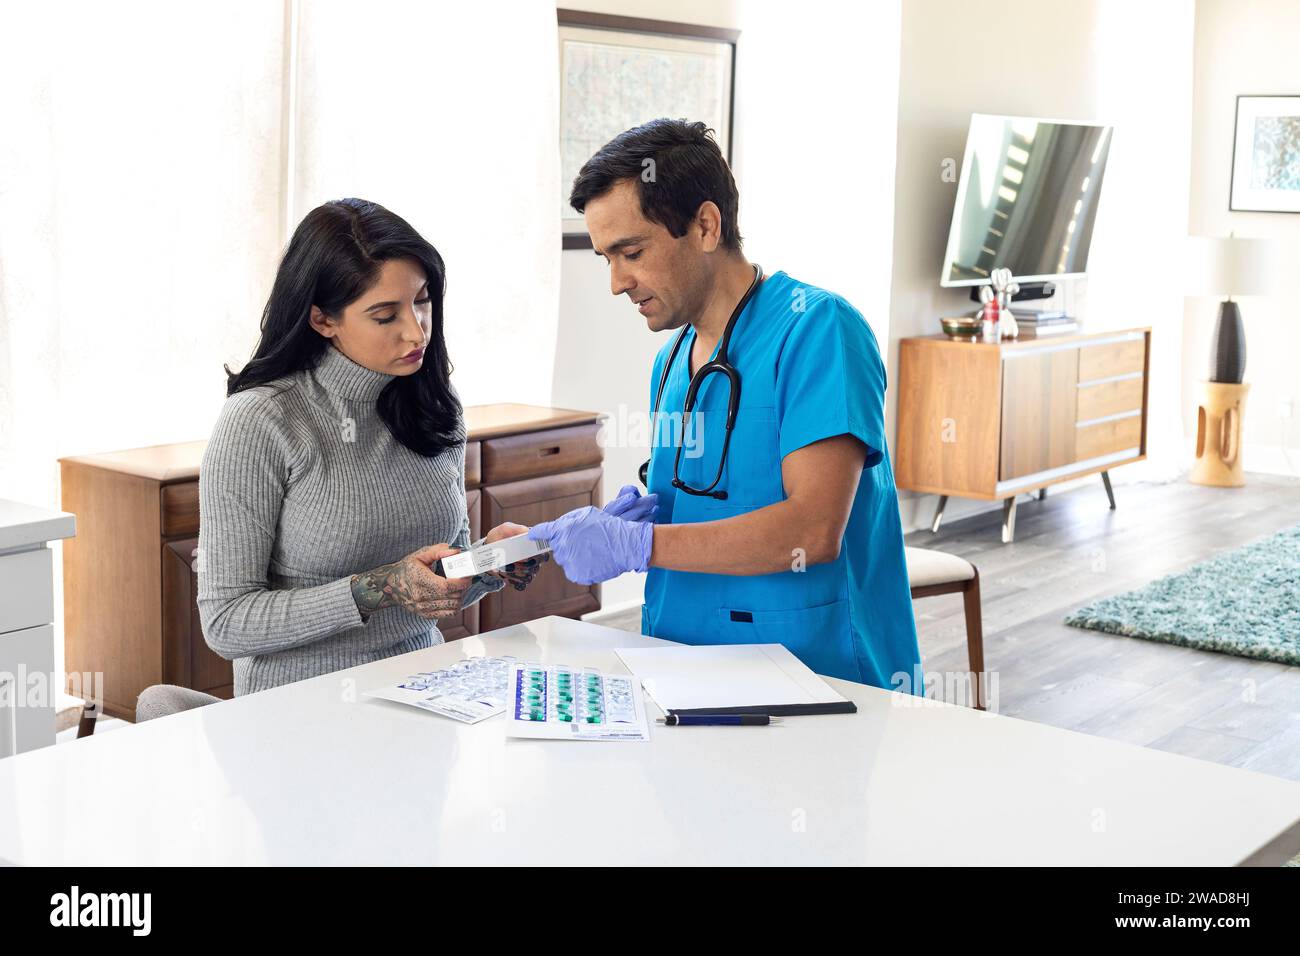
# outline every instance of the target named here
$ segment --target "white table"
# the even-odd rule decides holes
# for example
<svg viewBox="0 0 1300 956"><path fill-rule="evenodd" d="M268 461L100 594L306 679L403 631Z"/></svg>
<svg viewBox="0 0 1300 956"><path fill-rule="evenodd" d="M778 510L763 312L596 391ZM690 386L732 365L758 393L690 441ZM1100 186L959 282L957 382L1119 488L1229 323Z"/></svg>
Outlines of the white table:
<svg viewBox="0 0 1300 956"><path fill-rule="evenodd" d="M623 671L613 648L664 644L620 631L559 618L545 619L0 761L0 857L19 864L472 864L557 862L580 864L786 863L961 864L1236 864L1284 833L1256 862L1274 863L1300 849L1300 783L945 704L924 704L875 688L833 680L860 707L858 714L795 718L773 728L655 728L646 743L521 741L505 738L502 717L469 727L410 707L360 697L361 690L484 653Z"/></svg>
<svg viewBox="0 0 1300 956"><path fill-rule="evenodd" d="M0 758L54 744L54 703L62 680L54 673L52 552L47 542L75 535L75 517L71 514L0 499Z"/></svg>

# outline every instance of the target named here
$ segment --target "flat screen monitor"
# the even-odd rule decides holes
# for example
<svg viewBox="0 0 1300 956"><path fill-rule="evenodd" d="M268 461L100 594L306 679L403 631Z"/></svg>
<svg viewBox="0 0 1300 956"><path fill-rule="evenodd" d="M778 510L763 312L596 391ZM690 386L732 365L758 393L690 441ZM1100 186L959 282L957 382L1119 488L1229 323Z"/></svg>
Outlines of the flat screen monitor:
<svg viewBox="0 0 1300 956"><path fill-rule="evenodd" d="M941 276L942 287L988 284L992 270L1006 267L1019 282L1085 275L1091 238L1113 127L1080 122L982 114L972 114Z"/></svg>

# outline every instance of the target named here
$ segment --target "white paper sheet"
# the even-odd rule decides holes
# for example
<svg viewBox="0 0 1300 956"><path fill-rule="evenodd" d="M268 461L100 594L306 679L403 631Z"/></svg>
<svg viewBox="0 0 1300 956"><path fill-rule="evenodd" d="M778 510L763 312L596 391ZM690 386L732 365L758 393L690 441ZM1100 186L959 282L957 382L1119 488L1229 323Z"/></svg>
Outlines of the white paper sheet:
<svg viewBox="0 0 1300 956"><path fill-rule="evenodd" d="M637 676L648 695L663 711L836 702L845 700L781 644L748 644L744 645L689 645L655 648L619 648L616 652L625 665Z"/></svg>

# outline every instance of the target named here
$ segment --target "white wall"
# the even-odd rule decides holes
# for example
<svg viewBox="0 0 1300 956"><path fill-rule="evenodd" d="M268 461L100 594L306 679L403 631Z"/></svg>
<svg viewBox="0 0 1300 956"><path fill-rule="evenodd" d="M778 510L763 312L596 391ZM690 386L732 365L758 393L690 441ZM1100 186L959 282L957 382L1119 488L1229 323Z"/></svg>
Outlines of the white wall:
<svg viewBox="0 0 1300 956"><path fill-rule="evenodd" d="M1192 10L1190 0L1167 0L1141 5L1102 0L1047 4L1030 0L906 0L902 12L890 353L891 382L896 380L898 338L937 332L939 317L974 312L968 289L942 290L938 283L957 185L940 177L944 159L961 162L971 112L1099 121L1116 125L1090 256L1088 279L1064 282L1054 301L1082 318L1088 331L1135 325L1153 325L1151 450L1156 464L1116 470L1116 480L1170 470L1170 435L1176 443L1181 428L1175 407L1160 396L1177 391L1181 328L1182 289L1164 273L1172 256L1180 256L1185 232ZM932 514L934 496L901 494L905 528L925 527ZM998 505L953 499L946 521ZM889 394L890 435L895 435L896 391Z"/></svg>
<svg viewBox="0 0 1300 956"><path fill-rule="evenodd" d="M737 144L736 169L741 191L741 223L748 255L771 272L783 269L796 278L842 294L864 314L885 353L891 330L889 290L895 210L895 150L899 73L900 3L896 0L859 5L825 0L804 0L796 9L752 0L743 6L743 49L738 59Z"/></svg>
<svg viewBox="0 0 1300 956"><path fill-rule="evenodd" d="M1238 235L1273 239L1295 250L1300 243L1300 214L1228 211L1236 97L1241 94L1300 94L1300 3L1288 0L1200 0L1196 3L1194 110L1191 162L1190 230L1193 235ZM1243 461L1246 469L1300 475L1300 427L1294 417L1281 418L1279 405L1285 401L1300 402L1300 292L1293 288L1275 296L1243 298L1240 305L1248 337L1246 380L1251 386L1243 419ZM1194 436L1198 383L1207 377L1217 299L1187 299L1182 403L1187 436Z"/></svg>
<svg viewBox="0 0 1300 956"><path fill-rule="evenodd" d="M1182 432L1183 401L1180 394L1184 291L1180 286L1186 247L1192 108L1194 5L1190 0L1157 0L1143 4L1105 0L1098 5L1095 84L1098 114L1115 127L1089 265L1087 319L1092 330L1141 325L1153 327L1148 389L1148 461L1116 470L1112 477L1118 482L1176 477L1190 461Z"/></svg>
<svg viewBox="0 0 1300 956"><path fill-rule="evenodd" d="M299 42L299 79L292 222L323 201L348 195L374 200L403 216L440 250L448 269L445 327L457 387L465 404L509 401L548 404L559 302L560 226L554 215L558 176L558 72L554 9L537 2L513 4L507 17L490 5L373 0L364 4L302 3Z"/></svg>
<svg viewBox="0 0 1300 956"><path fill-rule="evenodd" d="M740 225L747 255L771 273L779 270L845 295L864 313L885 351L889 332L889 285L899 9L897 0L859 6L820 0L801 3L795 16L788 7L754 0L696 3L560 2L562 6L620 15L648 17L739 29L733 163L740 194ZM664 336L650 334L634 308L610 295L607 266L588 249L563 252L559 335L553 393L556 405L597 409L611 415L613 426L648 411L651 364ZM606 499L625 483L636 483L636 469L648 455L648 447L627 441L645 432L628 435L613 427L606 429ZM602 586L606 610L641 603L644 577L629 575ZM862 55L868 37L871 56Z"/></svg>

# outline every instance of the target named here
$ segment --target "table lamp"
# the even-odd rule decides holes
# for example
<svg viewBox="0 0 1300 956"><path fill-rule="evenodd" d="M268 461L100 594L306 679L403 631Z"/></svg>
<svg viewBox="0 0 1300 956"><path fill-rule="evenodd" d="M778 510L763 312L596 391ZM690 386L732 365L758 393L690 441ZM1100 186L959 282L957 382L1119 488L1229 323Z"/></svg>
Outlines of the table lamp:
<svg viewBox="0 0 1300 956"><path fill-rule="evenodd" d="M1231 234L1227 237L1193 237L1188 249L1186 288L1190 294L1226 296L1219 307L1213 338L1209 379L1201 384L1202 397L1198 406L1195 457L1189 480L1195 483L1221 487L1239 487L1245 483L1241 452L1244 406L1249 386L1243 383L1246 358L1246 338L1241 312L1233 296L1264 295L1275 289L1278 276L1276 250L1269 240L1237 238Z"/></svg>
<svg viewBox="0 0 1300 956"><path fill-rule="evenodd" d="M1240 309L1233 296L1265 295L1275 290L1277 274L1273 244L1268 239L1238 238L1232 234L1228 237L1192 237L1188 266L1187 290L1191 295L1226 296L1220 305L1213 338L1209 382L1242 384L1246 360L1246 337Z"/></svg>

